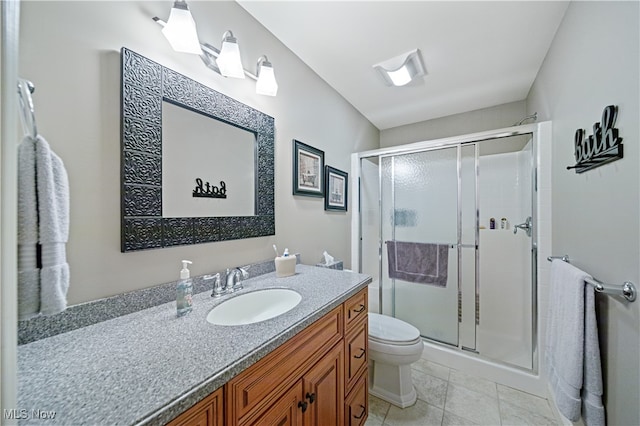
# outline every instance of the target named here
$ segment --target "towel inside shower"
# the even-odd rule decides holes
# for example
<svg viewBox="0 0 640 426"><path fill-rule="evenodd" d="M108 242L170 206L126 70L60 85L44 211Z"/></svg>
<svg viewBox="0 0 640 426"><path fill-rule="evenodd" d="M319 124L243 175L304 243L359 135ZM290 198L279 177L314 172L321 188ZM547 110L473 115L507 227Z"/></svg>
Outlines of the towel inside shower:
<svg viewBox="0 0 640 426"><path fill-rule="evenodd" d="M410 282L446 287L447 281L448 264L449 244L443 244L421 243L397 241L386 241L387 246L389 278L398 279Z"/></svg>

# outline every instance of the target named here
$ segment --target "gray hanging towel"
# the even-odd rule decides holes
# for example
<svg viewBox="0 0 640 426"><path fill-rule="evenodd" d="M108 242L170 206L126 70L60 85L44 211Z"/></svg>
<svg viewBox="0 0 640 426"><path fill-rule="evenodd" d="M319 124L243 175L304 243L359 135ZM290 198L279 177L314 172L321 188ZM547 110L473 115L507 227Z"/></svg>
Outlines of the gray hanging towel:
<svg viewBox="0 0 640 426"><path fill-rule="evenodd" d="M449 245L445 244L420 243L395 241L386 241L388 254L388 262L389 278L399 279L410 282L446 287L447 281Z"/></svg>

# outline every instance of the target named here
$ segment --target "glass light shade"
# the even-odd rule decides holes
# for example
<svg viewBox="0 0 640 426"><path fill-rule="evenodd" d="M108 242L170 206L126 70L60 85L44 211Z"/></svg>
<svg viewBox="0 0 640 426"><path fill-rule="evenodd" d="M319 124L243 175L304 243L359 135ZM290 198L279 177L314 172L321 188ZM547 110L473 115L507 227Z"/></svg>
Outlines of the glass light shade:
<svg viewBox="0 0 640 426"><path fill-rule="evenodd" d="M239 78L243 79L245 76L243 66L241 60L238 42L227 41L223 41L221 51L216 61L222 75L228 77Z"/></svg>
<svg viewBox="0 0 640 426"><path fill-rule="evenodd" d="M180 52L196 54L201 54L201 49L197 34L195 22L190 12L186 7L186 2L183 7L174 6L171 10L169 20L161 31L167 39L174 50Z"/></svg>
<svg viewBox="0 0 640 426"><path fill-rule="evenodd" d="M388 86L403 86L420 77L426 74L418 49L413 50L390 59L373 66L380 74Z"/></svg>
<svg viewBox="0 0 640 426"><path fill-rule="evenodd" d="M274 71L272 66L266 65L264 63L259 66L259 74L258 79L256 85L256 93L269 96L276 96L278 88L278 85L276 81Z"/></svg>
<svg viewBox="0 0 640 426"><path fill-rule="evenodd" d="M407 67L404 65L397 70L393 71L387 71L387 73L392 82L396 86L402 86L408 84L412 80L412 76L411 76Z"/></svg>

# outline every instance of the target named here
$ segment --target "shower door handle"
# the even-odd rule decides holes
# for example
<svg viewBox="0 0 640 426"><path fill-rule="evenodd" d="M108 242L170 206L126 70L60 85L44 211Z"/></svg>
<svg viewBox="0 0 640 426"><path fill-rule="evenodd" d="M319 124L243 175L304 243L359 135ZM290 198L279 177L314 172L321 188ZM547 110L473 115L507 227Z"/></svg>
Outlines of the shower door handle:
<svg viewBox="0 0 640 426"><path fill-rule="evenodd" d="M532 233L532 218L533 217L529 216L524 223L515 225L514 228L514 234L516 234L518 229L521 229L525 231L528 237L529 236L530 237Z"/></svg>

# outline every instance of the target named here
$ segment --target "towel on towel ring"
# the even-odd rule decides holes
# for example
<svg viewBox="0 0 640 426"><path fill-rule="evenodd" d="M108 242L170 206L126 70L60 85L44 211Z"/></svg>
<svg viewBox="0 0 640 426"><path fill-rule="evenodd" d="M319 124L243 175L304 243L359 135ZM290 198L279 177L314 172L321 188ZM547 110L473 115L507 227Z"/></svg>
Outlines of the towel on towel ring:
<svg viewBox="0 0 640 426"><path fill-rule="evenodd" d="M46 140L40 136L35 139L27 135L18 147L18 312L20 321L39 315L53 315L66 309L67 305L66 296L69 283L69 268L66 258L65 245L68 239L69 227L69 188L68 177L62 161L50 148Z"/></svg>
<svg viewBox="0 0 640 426"><path fill-rule="evenodd" d="M605 410L602 403L603 387L596 317L594 287L585 284L585 278L592 278L585 272L566 262L557 259L552 261L549 291L549 304L545 354L547 363L547 373L556 404L561 414L568 419L575 423L581 416L587 426L602 426L606 424Z"/></svg>
<svg viewBox="0 0 640 426"><path fill-rule="evenodd" d="M389 270L389 278L393 278L415 283L419 283L433 285L445 288L447 283L449 244L418 243L414 242L390 241L386 241L387 246Z"/></svg>

